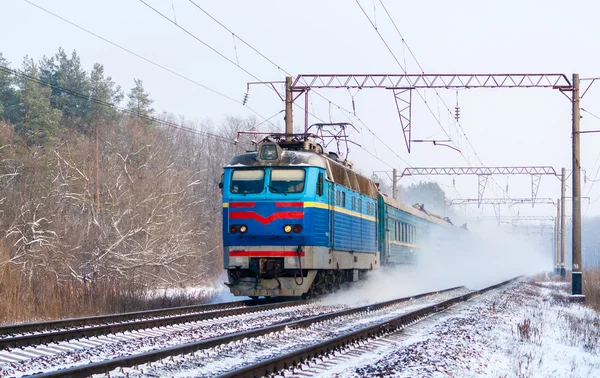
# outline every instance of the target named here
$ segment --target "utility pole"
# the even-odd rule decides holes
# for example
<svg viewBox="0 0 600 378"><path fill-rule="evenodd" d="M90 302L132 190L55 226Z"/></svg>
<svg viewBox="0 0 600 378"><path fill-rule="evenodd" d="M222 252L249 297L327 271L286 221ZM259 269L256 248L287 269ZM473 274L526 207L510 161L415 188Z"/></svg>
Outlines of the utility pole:
<svg viewBox="0 0 600 378"><path fill-rule="evenodd" d="M293 132L293 118L292 113L293 103L292 80L292 76L286 76L286 92L285 101L286 105L285 112L286 141L291 141Z"/></svg>
<svg viewBox="0 0 600 378"><path fill-rule="evenodd" d="M392 191L393 189L392 196L394 197L392 198L397 200L397 184L398 180L397 173L397 169L395 168L393 168L393 187Z"/></svg>
<svg viewBox="0 0 600 378"><path fill-rule="evenodd" d="M563 279L566 278L566 267L565 269L566 261L566 169L562 167L561 174L561 207L560 205L561 213L561 222L560 220L561 228L561 249L560 270L560 274Z"/></svg>
<svg viewBox="0 0 600 378"><path fill-rule="evenodd" d="M573 111L572 150L573 156L572 163L573 167L572 174L572 185L573 208L572 217L573 221L572 228L572 296L580 296L584 300L582 289L581 242L581 216L580 163L580 96L579 89L580 85L579 74L573 74L573 92L572 99Z"/></svg>
<svg viewBox="0 0 600 378"><path fill-rule="evenodd" d="M555 274L560 274L561 244L560 233L561 235L561 203L559 199L556 200L557 214L556 220L555 247Z"/></svg>
<svg viewBox="0 0 600 378"><path fill-rule="evenodd" d="M98 117L95 117L94 121L95 127L94 126L95 132L95 184L96 206L96 213L99 214L100 210L100 187L99 189L100 184L99 179L99 138L98 134L99 122Z"/></svg>

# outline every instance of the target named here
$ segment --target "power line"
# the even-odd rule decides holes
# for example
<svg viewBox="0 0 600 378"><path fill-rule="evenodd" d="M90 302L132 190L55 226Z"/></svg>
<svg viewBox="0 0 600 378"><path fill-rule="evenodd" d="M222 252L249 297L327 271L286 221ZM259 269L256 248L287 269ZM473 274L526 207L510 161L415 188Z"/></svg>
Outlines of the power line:
<svg viewBox="0 0 600 378"><path fill-rule="evenodd" d="M72 90L61 86L50 83L37 77L26 74L5 66L0 66L0 71L5 72L36 83L89 101L105 107L121 111L135 117L167 126L176 129L193 133L201 136L210 137L220 141L235 144L235 142L222 136L204 131L197 130L193 128L157 118L152 116L142 114L112 103L84 94Z"/></svg>
<svg viewBox="0 0 600 378"><path fill-rule="evenodd" d="M248 108L252 112L265 120L265 117L252 108L246 105L243 105L241 101L235 99L218 91L200 83L171 69L153 61L137 53L95 33L65 18L42 7L28 0L22 0L27 3L81 30L107 43L124 51L157 67L183 79L202 88Z"/></svg>
<svg viewBox="0 0 600 378"><path fill-rule="evenodd" d="M236 38L247 46L263 58L279 69L285 72L289 76L293 76L284 69L266 56L251 45L243 39L228 28L209 13L193 1L193 0L189 0L194 6L204 13L223 28L232 34L234 38Z"/></svg>
<svg viewBox="0 0 600 378"><path fill-rule="evenodd" d="M292 74L254 47L229 28L192 0L189 0L194 6L205 14L224 29L252 50L274 66L285 73L289 76L293 76ZM358 121L386 147L393 153L403 162L409 166L411 166L408 162L399 155L379 137L358 117L354 115ZM318 96L328 101L339 109L346 112L347 114L352 115L353 113L328 99L328 98L316 91L312 91ZM373 155L363 147L360 148Z"/></svg>
<svg viewBox="0 0 600 378"><path fill-rule="evenodd" d="M390 14L384 4L382 0L379 0L385 12L401 39L404 47L405 45L415 61L422 73L424 73L424 69L410 48ZM379 30L375 27L366 13L358 1L359 0L355 0L363 12L363 13L371 23L386 46L402 70L407 74L406 68L402 66L389 46L385 41L383 37L379 32ZM456 123L457 123L462 133L481 165L484 165L482 160L479 156L458 119ZM427 102L418 91L417 92L426 105L446 135L451 139L453 144L457 146L450 136L443 127L440 120L435 115ZM453 115L448 106L437 90L435 88L434 90L437 96L442 102L451 116ZM494 178L491 179L501 191L508 195L504 189L498 184ZM471 165L471 163L467 157L460 151L462 157Z"/></svg>
<svg viewBox="0 0 600 378"><path fill-rule="evenodd" d="M425 73L423 68L410 48L410 47L400 32L395 22L388 11L383 2L383 0L379 0L382 6L388 17L392 23L396 31L400 37L404 46L406 46L409 52L418 66L422 73ZM477 153L470 141L459 120L456 121L456 122L461 130L463 135L479 161L483 166L483 162ZM440 99L450 115L453 115L447 104L446 104L444 100L439 94L437 90L434 90L439 99Z"/></svg>
<svg viewBox="0 0 600 378"><path fill-rule="evenodd" d="M357 5L358 5L365 16L380 38L383 43L394 59L403 72L406 74L407 72L404 66L400 62L385 39L371 19L366 12L358 0L355 0ZM456 144L452 139L449 133L446 131L438 117L436 117L435 112L431 108L428 102L417 89L416 92L425 104L429 111L442 129L446 135L452 142L462 156L470 164L468 160L460 150L458 150L458 146ZM407 80L411 83L410 79Z"/></svg>
<svg viewBox="0 0 600 378"><path fill-rule="evenodd" d="M183 27L176 23L168 17L147 3L143 0L138 0L156 13L181 30L202 44L209 49L240 69L247 74L261 83L261 79L256 76L246 69L223 54ZM324 121L312 113L311 115L319 120L324 122ZM304 110L300 105L294 104L299 107ZM266 86L274 90L276 89Z"/></svg>

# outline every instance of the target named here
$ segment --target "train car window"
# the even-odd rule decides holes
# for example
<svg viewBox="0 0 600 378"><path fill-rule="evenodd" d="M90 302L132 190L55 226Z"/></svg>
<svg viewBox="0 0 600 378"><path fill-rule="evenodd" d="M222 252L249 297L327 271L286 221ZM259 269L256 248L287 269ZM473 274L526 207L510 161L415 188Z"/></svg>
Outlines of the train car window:
<svg viewBox="0 0 600 378"><path fill-rule="evenodd" d="M261 193L264 189L264 181L265 171L262 169L237 169L232 172L230 191L231 193L248 194L252 194Z"/></svg>
<svg viewBox="0 0 600 378"><path fill-rule="evenodd" d="M317 181L316 192L318 196L322 196L323 194L324 181L323 180L323 173L321 172L319 172Z"/></svg>
<svg viewBox="0 0 600 378"><path fill-rule="evenodd" d="M304 191L305 173L304 169L272 169L270 182L268 187L271 193L300 193Z"/></svg>
<svg viewBox="0 0 600 378"><path fill-rule="evenodd" d="M341 192L341 206L345 207L346 205L346 197L345 192Z"/></svg>
<svg viewBox="0 0 600 378"><path fill-rule="evenodd" d="M402 241L405 242L406 242L406 224L403 223L402 226Z"/></svg>
<svg viewBox="0 0 600 378"><path fill-rule="evenodd" d="M358 199L358 211L362 213L362 199Z"/></svg>
<svg viewBox="0 0 600 378"><path fill-rule="evenodd" d="M341 198L341 194L339 190L337 191L336 192L336 205L340 205Z"/></svg>
<svg viewBox="0 0 600 378"><path fill-rule="evenodd" d="M352 197L352 210L356 210L356 198L354 197Z"/></svg>

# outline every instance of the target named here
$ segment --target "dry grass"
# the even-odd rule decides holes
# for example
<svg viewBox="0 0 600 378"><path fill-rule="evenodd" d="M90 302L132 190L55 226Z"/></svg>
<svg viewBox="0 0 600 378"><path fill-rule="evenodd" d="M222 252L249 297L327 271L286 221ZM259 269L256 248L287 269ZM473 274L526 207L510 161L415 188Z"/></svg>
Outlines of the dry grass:
<svg viewBox="0 0 600 378"><path fill-rule="evenodd" d="M150 295L145 289L137 288L131 284L111 283L98 285L93 288L77 283L58 284L52 276L27 279L21 272L7 264L2 264L0 268L0 324L6 324L64 318L142 310L196 304L206 302L209 298L204 294L190 294L182 293L175 296L164 293L160 295Z"/></svg>
<svg viewBox="0 0 600 378"><path fill-rule="evenodd" d="M582 273L583 277L583 293L585 296L585 305L592 308L598 312L600 312L600 267L584 269ZM539 274L530 278L529 283L534 286L549 287L543 283L552 282L564 282L569 284L562 287L557 287L558 292L562 292L567 295L562 295L558 293L552 297L559 302L566 302L570 301L571 287L571 271L567 271L564 281L560 276L543 274Z"/></svg>
<svg viewBox="0 0 600 378"><path fill-rule="evenodd" d="M583 271L583 292L585 296L585 304L590 307L594 309L598 312L600 312L600 268L591 268Z"/></svg>

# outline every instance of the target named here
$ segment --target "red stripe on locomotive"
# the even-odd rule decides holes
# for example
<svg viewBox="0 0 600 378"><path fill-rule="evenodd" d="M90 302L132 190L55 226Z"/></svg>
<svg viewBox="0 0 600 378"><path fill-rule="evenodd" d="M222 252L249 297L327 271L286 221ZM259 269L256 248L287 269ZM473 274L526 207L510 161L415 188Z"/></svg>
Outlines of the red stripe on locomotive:
<svg viewBox="0 0 600 378"><path fill-rule="evenodd" d="M236 250L234 251L230 251L229 254L232 257L295 257L299 254L295 251L242 251ZM303 250L299 256L305 256L305 252Z"/></svg>
<svg viewBox="0 0 600 378"><path fill-rule="evenodd" d="M252 219L266 225L278 219L300 219L304 218L304 212L280 212L274 213L267 217L263 217L255 212L230 212L229 217L231 219Z"/></svg>

